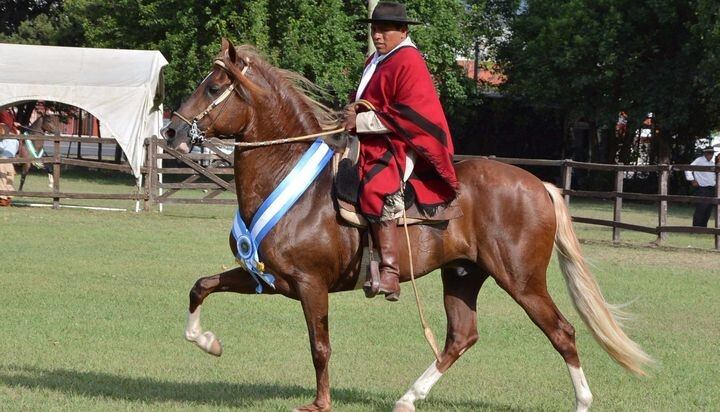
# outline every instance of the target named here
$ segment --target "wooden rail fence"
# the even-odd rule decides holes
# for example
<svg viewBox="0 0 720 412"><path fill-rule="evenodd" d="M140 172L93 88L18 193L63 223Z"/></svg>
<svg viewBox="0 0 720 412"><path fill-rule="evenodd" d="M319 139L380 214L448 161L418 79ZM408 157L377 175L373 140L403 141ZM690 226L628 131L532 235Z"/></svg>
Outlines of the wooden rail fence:
<svg viewBox="0 0 720 412"><path fill-rule="evenodd" d="M455 161L476 158L489 158L496 161L521 166L559 167L559 176L566 203L573 197L611 200L613 204L613 220L573 216L575 222L612 227L612 241L617 242L621 240L621 230L637 231L657 235L656 243L666 240L669 233L688 233L714 235L715 249L720 250L720 207L716 207L714 213L714 227L668 226L668 203L682 203L691 204L702 203L720 205L720 185L716 185L715 197L702 197L668 194L668 182L672 173L691 171L713 172L720 183L720 167L680 165L654 165L642 166L588 163L562 160L527 159L456 155ZM60 155L60 142L99 143L116 143L114 139L107 139L49 136L24 136L28 139L54 141L54 156L37 159L0 159L0 163L12 163L39 162L52 164L54 183L52 192L30 192L0 191L0 195L7 195L53 199L53 207L57 208L61 199L114 199L144 201L144 210L150 210L162 204L236 204L234 196L220 197L225 193L235 193L233 174L233 157L211 144L205 144L205 153L184 154L167 146L164 140L156 138L146 139L147 157L141 173L145 176L144 187L133 193L98 194L64 192L60 190L61 166L67 165L98 168L130 173L129 165L95 161L65 158ZM623 199L653 202L658 206L657 226L645 226L622 222ZM578 190L572 187L572 175L577 170L614 172L614 191L594 191ZM624 185L626 173L657 173L658 191L654 194L625 192ZM203 190L200 196L180 196L183 190ZM176 167L164 166L162 161L173 160L181 164ZM163 182L163 176L175 177L173 182Z"/></svg>
<svg viewBox="0 0 720 412"><path fill-rule="evenodd" d="M671 172L699 171L715 173L716 182L720 182L720 166L665 165L650 165L644 166L588 163L569 160L553 160L531 159L499 158L490 156L491 159L505 163L522 166L544 166L559 167L565 201L569 203L571 197L602 199L611 199L613 203L613 219L610 220L573 216L574 222L613 227L612 241L619 242L621 229L636 231L658 235L655 243L659 244L667 238L668 233L689 233L714 235L715 250L720 250L720 207L714 208L714 227L671 226L667 224L668 210L668 202L693 204L700 203L720 205L720 185L716 184L714 197L703 197L668 194L668 183ZM623 199L655 202L658 206L658 224L654 226L645 226L626 223L622 222L622 213ZM591 191L575 190L571 187L573 170L579 170L615 172L614 191ZM651 194L624 192L625 175L629 172L653 172L658 174L658 194ZM455 160L461 160L479 157L457 155Z"/></svg>
<svg viewBox="0 0 720 412"><path fill-rule="evenodd" d="M99 160L97 161L63 157L61 151L61 143L112 144L117 144L116 139L104 138L90 138L50 135L26 135L22 136L12 135L3 135L0 139L9 138L17 139L18 138L34 141L38 140L48 142L53 142L53 155L36 158L22 158L0 159L0 163L11 163L20 165L28 163L40 163L44 165L52 165L53 182L51 191L34 192L22 191L0 191L0 195L23 197L52 199L52 207L58 209L62 199L121 200L128 200L141 201L145 200L145 193L137 190L131 193L89 193L69 192L61 190L61 171L63 165L78 166L97 169L102 169L129 173L133 172L128 164L122 164ZM142 168L142 173L147 173L146 168Z"/></svg>

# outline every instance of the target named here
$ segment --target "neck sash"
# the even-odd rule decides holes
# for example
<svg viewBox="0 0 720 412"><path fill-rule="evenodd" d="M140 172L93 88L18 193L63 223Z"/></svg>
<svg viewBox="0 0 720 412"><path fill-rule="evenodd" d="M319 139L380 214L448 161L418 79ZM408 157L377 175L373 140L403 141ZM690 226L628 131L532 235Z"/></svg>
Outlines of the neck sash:
<svg viewBox="0 0 720 412"><path fill-rule="evenodd" d="M265 266L259 258L259 246L262 240L294 204L310 185L324 168L332 157L334 152L322 139L317 139L303 155L291 171L273 191L261 205L253 217L249 229L245 223L238 208L236 213L231 231L232 236L236 243L237 248L236 261L249 272L257 284L256 293L262 293L264 283L274 289L275 276L265 272Z"/></svg>

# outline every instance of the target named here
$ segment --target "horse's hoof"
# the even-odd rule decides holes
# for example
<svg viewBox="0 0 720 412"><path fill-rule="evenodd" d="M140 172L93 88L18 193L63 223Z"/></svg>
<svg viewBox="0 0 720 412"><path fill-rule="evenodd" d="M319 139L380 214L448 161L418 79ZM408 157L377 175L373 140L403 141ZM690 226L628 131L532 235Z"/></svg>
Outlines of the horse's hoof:
<svg viewBox="0 0 720 412"><path fill-rule="evenodd" d="M385 299L388 301L394 302L399 301L400 297L400 292L398 291L396 292L394 292L385 294Z"/></svg>
<svg viewBox="0 0 720 412"><path fill-rule="evenodd" d="M206 352L214 356L219 357L221 356L223 349L221 344L219 340L215 336L212 332L206 332L205 335L209 341L203 348Z"/></svg>
<svg viewBox="0 0 720 412"><path fill-rule="evenodd" d="M393 412L415 412L415 408L413 403L407 401L401 400L400 400L395 403L393 410Z"/></svg>
<svg viewBox="0 0 720 412"><path fill-rule="evenodd" d="M220 342L215 336L212 332L208 331L199 336L191 335L186 335L186 340L193 342L201 349L205 352L218 357L221 356L223 350Z"/></svg>
<svg viewBox="0 0 720 412"><path fill-rule="evenodd" d="M216 338L211 344L208 353L217 357L221 357L223 350L221 343Z"/></svg>

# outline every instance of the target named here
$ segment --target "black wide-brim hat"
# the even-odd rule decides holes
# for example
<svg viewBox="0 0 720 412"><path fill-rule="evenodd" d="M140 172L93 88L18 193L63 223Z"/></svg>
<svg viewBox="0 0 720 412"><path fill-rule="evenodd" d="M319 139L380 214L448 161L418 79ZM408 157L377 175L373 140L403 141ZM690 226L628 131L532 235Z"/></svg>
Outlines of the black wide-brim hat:
<svg viewBox="0 0 720 412"><path fill-rule="evenodd" d="M392 2L379 2L373 11L371 19L359 19L358 22L363 23L369 23L392 22L411 25L414 24L421 24L420 22L408 19L405 5L400 3Z"/></svg>

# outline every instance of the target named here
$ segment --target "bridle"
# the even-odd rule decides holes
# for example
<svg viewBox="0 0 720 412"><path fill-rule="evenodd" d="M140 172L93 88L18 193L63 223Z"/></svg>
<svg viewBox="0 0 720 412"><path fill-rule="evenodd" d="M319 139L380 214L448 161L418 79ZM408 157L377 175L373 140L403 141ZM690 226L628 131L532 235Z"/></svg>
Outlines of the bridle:
<svg viewBox="0 0 720 412"><path fill-rule="evenodd" d="M234 92L239 93L235 86L235 80L223 92L200 113L191 119L189 120L178 112L173 110L173 114L190 126L189 136L191 145L202 144L205 139L205 131L200 129L197 123L222 103L221 112L225 110L225 106L228 98ZM230 78L230 74L224 62L220 59L215 59L213 64L225 71ZM250 62L248 58L244 59L245 65L240 73L244 76L250 66ZM219 117L218 115L207 128L211 127Z"/></svg>

